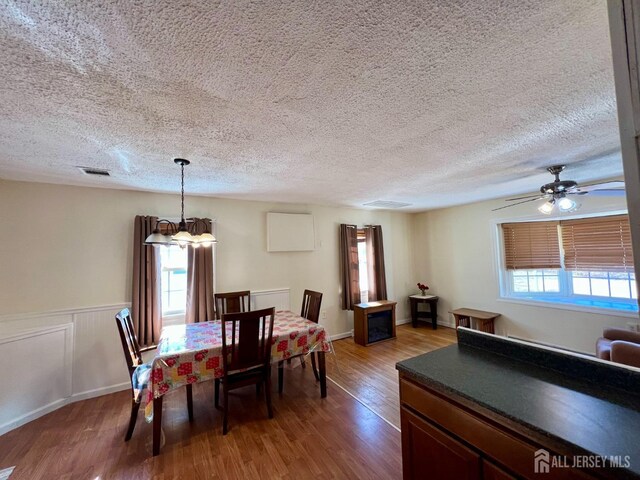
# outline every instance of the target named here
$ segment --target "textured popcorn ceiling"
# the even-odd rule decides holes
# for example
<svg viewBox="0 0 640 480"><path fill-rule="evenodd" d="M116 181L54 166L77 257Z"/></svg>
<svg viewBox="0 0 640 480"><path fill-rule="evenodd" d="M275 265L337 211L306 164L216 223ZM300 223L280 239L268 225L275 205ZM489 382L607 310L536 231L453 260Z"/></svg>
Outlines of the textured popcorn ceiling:
<svg viewBox="0 0 640 480"><path fill-rule="evenodd" d="M186 170L187 193L233 198L356 206L376 200L412 203L406 210L419 210L532 191L551 179L542 167L559 163L571 164L567 178L583 181L615 176L622 173L606 8L603 0L459 1L418 0L296 1L106 1L49 2L4 0L0 7L0 178L171 192L179 191L179 170L171 158L184 156L193 162ZM74 168L79 165L110 169L111 178L90 178Z"/></svg>

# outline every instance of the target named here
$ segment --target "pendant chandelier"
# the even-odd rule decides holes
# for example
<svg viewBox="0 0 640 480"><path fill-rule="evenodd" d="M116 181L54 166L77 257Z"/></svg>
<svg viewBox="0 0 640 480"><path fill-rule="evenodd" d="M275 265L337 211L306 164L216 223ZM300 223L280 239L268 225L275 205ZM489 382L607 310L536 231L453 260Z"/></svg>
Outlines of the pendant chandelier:
<svg viewBox="0 0 640 480"><path fill-rule="evenodd" d="M178 225L166 219L161 219L157 220L153 233L148 236L145 241L145 245L178 245L183 248L189 245L196 247L202 246L207 247L217 242L216 238L211 233L207 224L204 220L200 219L189 218L187 223L184 216L184 166L191 163L185 159L175 158L174 162L181 166L181 219ZM166 225L166 231L169 233L161 233L160 228L161 225ZM197 234L198 226L202 226L204 233Z"/></svg>

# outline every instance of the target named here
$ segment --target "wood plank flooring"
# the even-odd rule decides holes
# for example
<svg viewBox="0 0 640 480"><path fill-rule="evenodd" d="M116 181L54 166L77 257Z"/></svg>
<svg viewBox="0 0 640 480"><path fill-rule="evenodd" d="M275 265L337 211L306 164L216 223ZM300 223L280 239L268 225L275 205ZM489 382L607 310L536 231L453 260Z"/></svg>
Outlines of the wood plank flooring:
<svg viewBox="0 0 640 480"><path fill-rule="evenodd" d="M213 408L213 382L194 385L194 423L188 422L184 389L167 394L163 410L163 425L166 441L159 456L151 457L151 425L145 423L141 412L132 440L123 441L129 414L129 391L121 392L71 404L0 437L0 469L16 465L10 480L31 479L200 479L285 479L326 478L390 479L401 478L401 456L400 433L374 413L370 409L397 425L399 412L396 361L455 342L454 330L441 328L434 332L425 326L415 330L407 326L399 326L397 340L366 347L356 346L351 338L334 342L336 355L328 355L329 377L368 405L369 409L332 383L328 381L328 397L320 400L319 389L310 368L302 369L295 359L286 371L284 395L279 396L274 385L274 420L267 419L264 399L257 400L254 387L231 392L230 429L228 436L222 436L221 413Z"/></svg>
<svg viewBox="0 0 640 480"><path fill-rule="evenodd" d="M410 324L398 325L396 340L387 341L365 347L358 345L351 338L333 342L336 356L327 355L327 374L329 378L357 398L368 407L399 429L400 425L400 414L398 374L394 365L399 361L456 343L455 329L439 326L437 331L421 322L415 330Z"/></svg>

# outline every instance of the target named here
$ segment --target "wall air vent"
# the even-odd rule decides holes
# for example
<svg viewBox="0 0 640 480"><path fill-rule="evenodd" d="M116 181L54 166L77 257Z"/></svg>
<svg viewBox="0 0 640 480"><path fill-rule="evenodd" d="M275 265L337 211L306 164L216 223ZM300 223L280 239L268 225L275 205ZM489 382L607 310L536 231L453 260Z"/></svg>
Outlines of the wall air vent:
<svg viewBox="0 0 640 480"><path fill-rule="evenodd" d="M108 170L90 167L86 167L78 166L80 167L76 167L85 174L88 175L99 176L103 176L107 177L111 175L110 174Z"/></svg>
<svg viewBox="0 0 640 480"><path fill-rule="evenodd" d="M412 205L409 203L398 202L392 201L385 201L379 200L377 201L369 202L362 205L369 207L387 209L396 209L406 207Z"/></svg>

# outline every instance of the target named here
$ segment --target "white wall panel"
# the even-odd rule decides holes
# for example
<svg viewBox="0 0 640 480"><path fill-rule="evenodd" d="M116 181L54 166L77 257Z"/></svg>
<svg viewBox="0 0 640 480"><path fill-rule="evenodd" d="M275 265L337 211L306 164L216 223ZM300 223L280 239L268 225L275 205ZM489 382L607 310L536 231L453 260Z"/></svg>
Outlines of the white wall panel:
<svg viewBox="0 0 640 480"><path fill-rule="evenodd" d="M74 315L75 346L74 353L74 366L73 389L74 395L85 395L90 392L98 391L120 384L129 385L128 373L114 316L119 309L108 308L99 310L81 312Z"/></svg>
<svg viewBox="0 0 640 480"><path fill-rule="evenodd" d="M12 429L36 417L46 413L64 404L65 399L72 395L72 374L73 324L64 324L51 327L29 330L22 333L0 338L0 358L2 359L0 399L0 434Z"/></svg>
<svg viewBox="0 0 640 480"><path fill-rule="evenodd" d="M290 299L290 290L287 288L280 289L256 291L251 292L251 306L252 310L257 310L265 308L275 307L278 310L291 310Z"/></svg>

